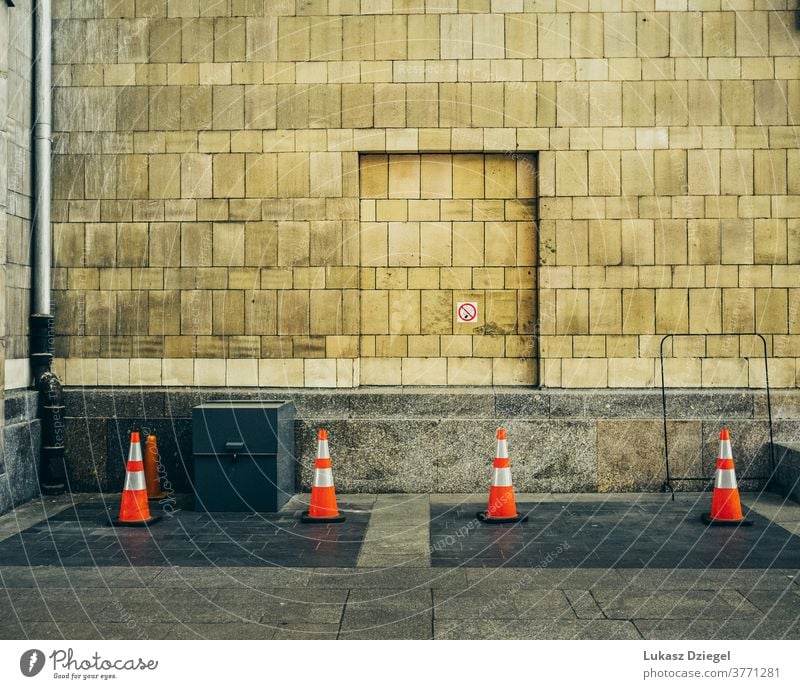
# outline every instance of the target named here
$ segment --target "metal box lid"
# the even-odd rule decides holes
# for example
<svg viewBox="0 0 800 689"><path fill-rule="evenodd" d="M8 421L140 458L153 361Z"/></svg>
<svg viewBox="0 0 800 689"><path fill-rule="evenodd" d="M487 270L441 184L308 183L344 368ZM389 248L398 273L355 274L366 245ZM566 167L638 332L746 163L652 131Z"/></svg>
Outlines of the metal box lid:
<svg viewBox="0 0 800 689"><path fill-rule="evenodd" d="M193 454L202 454L274 454L278 453L278 424L279 412L291 411L293 406L290 402L280 401L225 401L206 402L193 408L192 419Z"/></svg>

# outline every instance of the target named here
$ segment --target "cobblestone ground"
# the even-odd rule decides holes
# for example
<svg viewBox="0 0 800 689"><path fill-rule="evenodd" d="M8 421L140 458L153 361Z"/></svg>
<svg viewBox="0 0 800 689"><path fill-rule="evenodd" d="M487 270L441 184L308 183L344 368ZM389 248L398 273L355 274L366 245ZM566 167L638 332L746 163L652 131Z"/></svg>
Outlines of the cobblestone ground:
<svg viewBox="0 0 800 689"><path fill-rule="evenodd" d="M530 518L522 525L486 526L474 519L481 495L341 495L340 504L349 519L342 525L302 525L297 518L304 496L293 499L280 515L203 515L182 502L149 530L107 527L104 496L86 495L33 501L0 518L0 638L142 638L276 638L447 638L701 638L800 638L800 507L771 494L745 494L744 501L753 527L707 529L698 517L710 504L710 494L681 493L674 502L659 494L518 495L518 505Z"/></svg>

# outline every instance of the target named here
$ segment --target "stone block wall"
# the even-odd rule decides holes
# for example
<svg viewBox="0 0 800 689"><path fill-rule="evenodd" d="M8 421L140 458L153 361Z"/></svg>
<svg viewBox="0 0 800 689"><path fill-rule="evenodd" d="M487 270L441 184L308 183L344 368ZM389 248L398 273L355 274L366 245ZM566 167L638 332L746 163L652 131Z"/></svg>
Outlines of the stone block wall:
<svg viewBox="0 0 800 689"><path fill-rule="evenodd" d="M660 490L665 477L664 442L660 391L592 391L550 390L530 391L472 386L443 388L363 388L358 390L254 389L241 388L167 389L72 388L67 390L67 454L73 491L120 491L131 430L157 433L163 467L171 492L192 492L191 407L209 400L288 400L295 405L295 447L298 490L309 490L312 481L318 428L329 429L337 490L345 492L473 492L483 496L490 482L495 432L499 425L507 428L516 490L531 492L615 492ZM673 484L676 490L698 490L708 487L715 468L720 427L729 428L741 488L762 491L768 482L748 479L772 473L766 395L760 391L697 391L672 391L668 396L668 437L672 475L701 479ZM783 444L800 442L800 407L795 393L783 391L772 395L775 440ZM776 452L780 472L790 465Z"/></svg>
<svg viewBox="0 0 800 689"><path fill-rule="evenodd" d="M30 200L31 169L32 43L31 0L21 0L13 8L0 3L0 514L38 493L38 440L35 395L24 390L30 383L28 332L30 292L30 220L32 212Z"/></svg>
<svg viewBox="0 0 800 689"><path fill-rule="evenodd" d="M537 326L535 284L536 246L534 193L535 167L531 155L463 154L398 155L363 155L360 167L360 217L361 385L489 385L536 384L537 378L535 331ZM478 304L473 322L459 322L453 310L466 303Z"/></svg>
<svg viewBox="0 0 800 689"><path fill-rule="evenodd" d="M221 0L73 2L55 2L56 124L58 132L54 202L59 373L72 385L288 385L349 387L377 380L417 383L420 359L447 359L424 382L451 384L462 374L432 341L415 341L420 356L402 355L399 373L371 379L373 336L363 318L370 291L362 242L371 197L362 198L360 162L372 155L537 154L538 302L525 308L524 319L537 318L538 372L503 380L555 387L650 387L659 381L658 348L663 334L686 333L669 345L668 384L686 386L760 386L764 379L748 331L767 335L773 386L796 387L800 340L800 147L800 36L789 0ZM529 365L507 339L499 359Z"/></svg>

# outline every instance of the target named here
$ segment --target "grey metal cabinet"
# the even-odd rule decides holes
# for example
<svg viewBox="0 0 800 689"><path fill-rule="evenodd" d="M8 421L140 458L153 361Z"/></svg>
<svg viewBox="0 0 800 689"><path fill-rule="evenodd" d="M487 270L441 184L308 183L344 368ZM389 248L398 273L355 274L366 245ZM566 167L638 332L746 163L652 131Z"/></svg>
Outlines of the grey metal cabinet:
<svg viewBox="0 0 800 689"><path fill-rule="evenodd" d="M281 401L213 401L194 407L192 411L192 422L195 510L211 512L277 512L294 493L296 466L294 454L294 407L292 403Z"/></svg>

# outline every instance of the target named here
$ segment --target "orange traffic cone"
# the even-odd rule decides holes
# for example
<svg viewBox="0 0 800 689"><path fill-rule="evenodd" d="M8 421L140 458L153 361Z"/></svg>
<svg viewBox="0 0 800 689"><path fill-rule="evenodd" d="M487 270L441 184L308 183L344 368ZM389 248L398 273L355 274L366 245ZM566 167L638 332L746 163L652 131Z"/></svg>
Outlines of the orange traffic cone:
<svg viewBox="0 0 800 689"><path fill-rule="evenodd" d="M343 522L346 518L338 512L328 444L328 434L326 430L320 430L318 434L318 448L311 494L310 509L302 514L301 521L308 523L315 522L329 523L334 522Z"/></svg>
<svg viewBox="0 0 800 689"><path fill-rule="evenodd" d="M719 452L716 468L715 482L712 499L711 513L702 515L703 521L710 525L752 525L751 521L745 520L743 516L731 448L730 436L727 429L722 429L720 433Z"/></svg>
<svg viewBox="0 0 800 689"><path fill-rule="evenodd" d="M121 499L119 519L111 519L111 523L116 526L145 526L151 524L160 519L160 515L152 517L149 509L139 433L131 432L130 447L126 469L126 477Z"/></svg>
<svg viewBox="0 0 800 689"><path fill-rule="evenodd" d="M496 446L492 484L490 490L488 508L486 512L478 512L477 516L479 520L489 523L504 523L524 521L528 518L518 514L516 506L507 446L507 438L505 429L499 428L496 435Z"/></svg>
<svg viewBox="0 0 800 689"><path fill-rule="evenodd" d="M145 479L147 488L147 495L148 499L159 500L166 497L166 493L161 489L158 471L159 454L157 444L157 439L155 435L148 435L145 443L144 466Z"/></svg>

